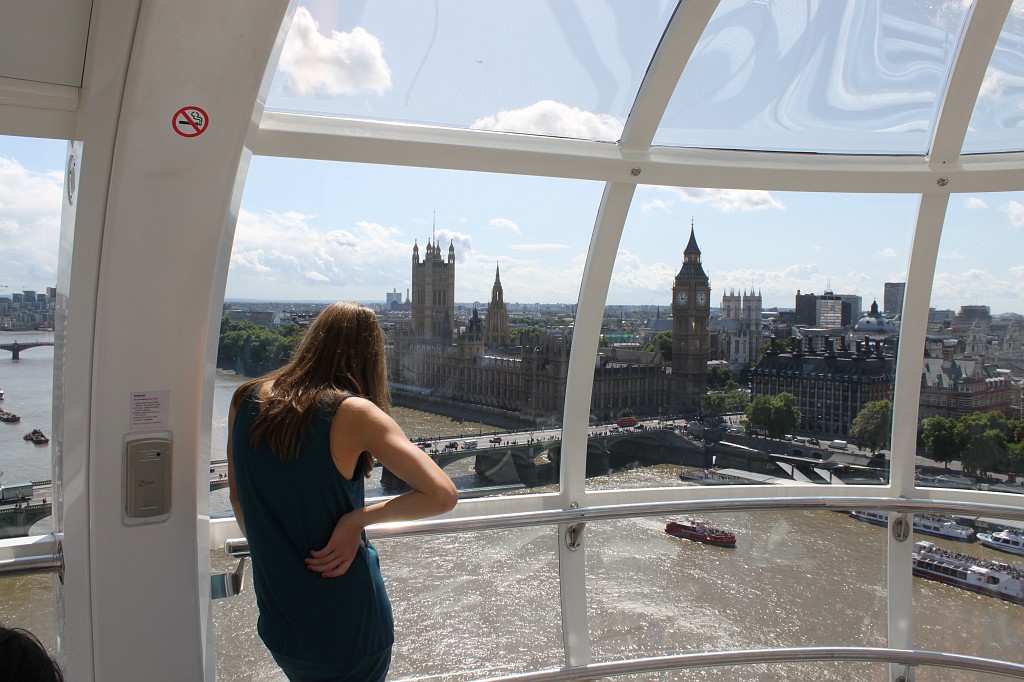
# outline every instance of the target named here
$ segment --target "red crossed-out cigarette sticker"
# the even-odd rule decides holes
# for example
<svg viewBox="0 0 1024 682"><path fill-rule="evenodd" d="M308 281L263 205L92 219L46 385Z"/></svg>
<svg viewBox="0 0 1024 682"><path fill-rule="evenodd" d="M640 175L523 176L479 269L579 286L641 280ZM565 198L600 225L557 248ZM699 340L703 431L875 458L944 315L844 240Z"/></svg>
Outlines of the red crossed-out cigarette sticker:
<svg viewBox="0 0 1024 682"><path fill-rule="evenodd" d="M172 128L180 136L189 138L199 136L208 129L209 118L206 112L201 108L194 106L183 107L176 111L172 119Z"/></svg>

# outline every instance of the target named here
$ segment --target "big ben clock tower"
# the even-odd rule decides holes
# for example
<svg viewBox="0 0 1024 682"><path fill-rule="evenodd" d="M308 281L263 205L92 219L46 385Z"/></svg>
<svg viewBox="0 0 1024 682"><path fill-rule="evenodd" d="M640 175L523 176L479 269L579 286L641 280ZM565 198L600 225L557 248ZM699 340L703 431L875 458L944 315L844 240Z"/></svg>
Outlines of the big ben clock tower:
<svg viewBox="0 0 1024 682"><path fill-rule="evenodd" d="M708 327L710 311L710 291L709 280L701 265L701 253L697 245L692 224L689 241L684 251L683 264L675 279L672 291L673 334L672 339L672 406L676 412L690 412L698 410L700 397L706 390L708 349L709 342Z"/></svg>

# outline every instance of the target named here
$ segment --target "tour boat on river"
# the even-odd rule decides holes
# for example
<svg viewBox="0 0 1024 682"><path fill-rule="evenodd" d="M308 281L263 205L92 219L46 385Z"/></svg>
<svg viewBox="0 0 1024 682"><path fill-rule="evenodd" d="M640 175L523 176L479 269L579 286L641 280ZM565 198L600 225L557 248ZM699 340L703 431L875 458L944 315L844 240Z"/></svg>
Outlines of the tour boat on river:
<svg viewBox="0 0 1024 682"><path fill-rule="evenodd" d="M674 536L723 547L736 547L736 538L733 532L714 527L701 520L681 517L670 519L665 528L665 532Z"/></svg>
<svg viewBox="0 0 1024 682"><path fill-rule="evenodd" d="M977 537L981 544L990 548L1018 555L1024 555L1024 531L1013 529L1007 529L993 533L979 533Z"/></svg>
<svg viewBox="0 0 1024 682"><path fill-rule="evenodd" d="M950 518L941 516L925 514L914 514L913 531L923 534L959 541L970 542L975 539L975 530L967 526L958 524ZM853 518L880 526L887 527L888 523L888 513L884 512L865 510L855 510L848 513Z"/></svg>
<svg viewBox="0 0 1024 682"><path fill-rule="evenodd" d="M919 576L965 589L1010 601L1017 604L1024 604L1024 570L1014 566L995 561L987 560L953 551L943 549L927 541L918 541L914 547L912 558L913 564L913 574Z"/></svg>
<svg viewBox="0 0 1024 682"><path fill-rule="evenodd" d="M20 416L10 412L2 410L0 410L0 422L11 423L16 423L20 422Z"/></svg>

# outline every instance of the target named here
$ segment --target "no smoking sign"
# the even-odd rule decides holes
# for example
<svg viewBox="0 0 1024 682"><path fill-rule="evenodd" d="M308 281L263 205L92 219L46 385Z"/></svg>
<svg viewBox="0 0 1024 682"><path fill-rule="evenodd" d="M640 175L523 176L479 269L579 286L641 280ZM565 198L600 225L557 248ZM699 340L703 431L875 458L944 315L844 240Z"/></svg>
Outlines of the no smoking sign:
<svg viewBox="0 0 1024 682"><path fill-rule="evenodd" d="M172 119L172 128L180 136L189 138L196 137L205 132L209 124L209 118L206 112L201 108L194 106L186 106L176 111Z"/></svg>

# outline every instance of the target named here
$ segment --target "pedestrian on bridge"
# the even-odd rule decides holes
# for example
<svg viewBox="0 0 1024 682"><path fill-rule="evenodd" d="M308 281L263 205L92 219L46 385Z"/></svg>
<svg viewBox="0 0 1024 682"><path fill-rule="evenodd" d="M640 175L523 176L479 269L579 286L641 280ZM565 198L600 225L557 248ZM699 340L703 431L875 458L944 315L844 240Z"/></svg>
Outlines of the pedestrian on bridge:
<svg viewBox="0 0 1024 682"><path fill-rule="evenodd" d="M373 311L358 303L338 302L325 309L310 326L293 357L284 367L241 384L234 394L229 415L228 460L230 494L237 521L249 541L259 616L257 631L290 681L323 680L371 682L384 679L390 664L394 630L391 605L386 592L377 554L363 531L372 524L421 518L449 511L457 501L457 490L440 468L409 440L390 416L383 334ZM365 506L364 481L372 472L375 458L413 489L379 504Z"/></svg>

